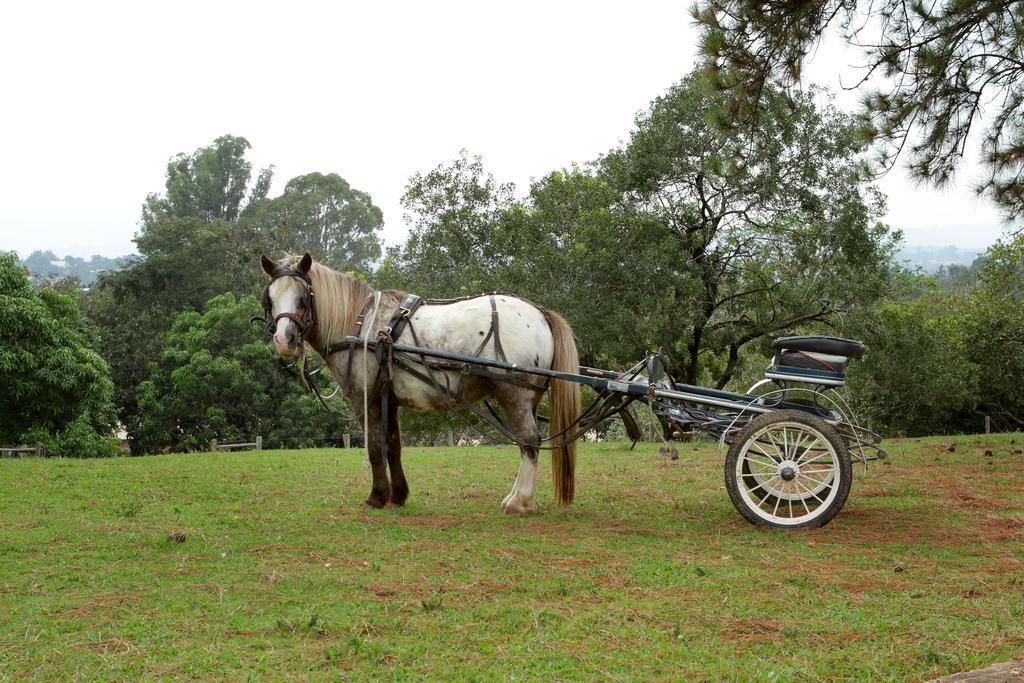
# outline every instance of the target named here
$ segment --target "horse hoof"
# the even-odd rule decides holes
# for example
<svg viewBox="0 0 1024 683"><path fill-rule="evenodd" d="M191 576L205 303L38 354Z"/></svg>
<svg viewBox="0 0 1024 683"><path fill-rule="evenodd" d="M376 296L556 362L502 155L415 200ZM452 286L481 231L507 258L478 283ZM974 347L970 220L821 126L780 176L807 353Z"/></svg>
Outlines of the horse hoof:
<svg viewBox="0 0 1024 683"><path fill-rule="evenodd" d="M370 507L378 509L383 508L387 505L388 501L386 498L375 493L371 493L371 495L366 499L365 504Z"/></svg>
<svg viewBox="0 0 1024 683"><path fill-rule="evenodd" d="M503 502L502 507L503 512L508 515L519 515L527 513L527 508L514 501L510 501L508 502Z"/></svg>
<svg viewBox="0 0 1024 683"><path fill-rule="evenodd" d="M402 488L395 488L393 487L391 491L391 503L397 506L404 506L409 494L409 490L408 487Z"/></svg>

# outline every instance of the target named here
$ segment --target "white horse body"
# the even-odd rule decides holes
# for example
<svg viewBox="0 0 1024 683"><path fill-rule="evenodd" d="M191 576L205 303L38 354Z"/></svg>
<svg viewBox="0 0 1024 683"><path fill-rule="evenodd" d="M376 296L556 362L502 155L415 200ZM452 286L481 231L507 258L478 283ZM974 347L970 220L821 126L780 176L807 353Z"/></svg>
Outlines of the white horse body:
<svg viewBox="0 0 1024 683"><path fill-rule="evenodd" d="M408 326L398 342L412 346L418 341L421 347L468 356L476 354L482 342L487 341L478 354L481 358L500 360L517 365L550 368L554 353L554 342L547 320L542 312L532 304L510 295L494 295L498 321L497 329L491 334L492 316L490 296L483 296L447 304L422 304L410 318L410 326L415 332L415 340ZM394 391L401 404L424 412L452 409L452 398L407 372L396 372L393 382ZM435 372L435 377L441 386L448 385L457 391L462 376L455 371ZM367 330L379 329L386 321L368 322ZM498 339L505 359L500 359L496 346ZM479 397L467 394L466 399L473 402Z"/></svg>

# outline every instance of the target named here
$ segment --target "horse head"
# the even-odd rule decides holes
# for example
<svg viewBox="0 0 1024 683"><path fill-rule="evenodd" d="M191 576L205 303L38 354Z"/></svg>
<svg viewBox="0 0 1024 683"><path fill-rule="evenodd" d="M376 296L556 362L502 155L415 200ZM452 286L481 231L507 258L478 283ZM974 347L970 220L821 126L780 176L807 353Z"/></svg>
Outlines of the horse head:
<svg viewBox="0 0 1024 683"><path fill-rule="evenodd" d="M301 257L287 257L279 263L263 255L261 261L263 270L271 279L264 291L262 301L267 317L269 331L277 354L284 358L292 357L297 353L302 342L307 339L316 323L314 295L310 271L312 264L312 256L307 252Z"/></svg>

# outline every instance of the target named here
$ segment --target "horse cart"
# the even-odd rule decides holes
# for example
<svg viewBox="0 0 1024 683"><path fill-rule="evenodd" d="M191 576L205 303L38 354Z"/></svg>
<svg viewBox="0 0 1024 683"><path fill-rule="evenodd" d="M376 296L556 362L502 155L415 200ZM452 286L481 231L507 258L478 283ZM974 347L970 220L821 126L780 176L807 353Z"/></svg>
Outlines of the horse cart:
<svg viewBox="0 0 1024 683"><path fill-rule="evenodd" d="M716 438L725 448L725 484L733 504L743 517L755 525L788 528L820 527L834 518L843 507L851 489L853 464L885 457L878 435L859 425L841 391L850 361L864 355L863 343L831 337L801 336L776 338L773 357L763 379L742 394L674 382L659 355L651 355L624 372L579 366L572 330L560 315L512 295L493 294L452 300L426 300L399 292L376 292L362 281L315 263L308 254L279 263L263 257L263 269L271 279L263 298L266 317L253 318L266 324L280 358L297 356L299 374L308 389L323 401L314 372L305 369L305 346L315 349L351 402L366 433L373 483L367 505L403 504L410 493L401 464L398 405L418 410L469 409L519 446L523 460L512 490L502 503L504 512L518 513L532 509L538 450L552 451L552 475L557 503L570 504L574 492L575 441L610 417L621 416L636 443L639 430L629 408L635 403L645 403L660 423L665 455L678 456L666 441L699 433ZM549 434L543 438L537 426L537 406L550 387ZM581 410L579 385L589 386L597 397ZM505 418L487 401L496 400Z"/></svg>
<svg viewBox="0 0 1024 683"><path fill-rule="evenodd" d="M570 438L579 438L605 420L621 414L634 443L640 436L628 407L635 402L646 403L661 425L665 440L689 438L696 433L714 437L722 447L729 446L725 460L725 485L732 502L742 516L755 525L785 528L810 528L824 526L840 512L850 494L854 458L862 463L885 458L880 436L858 424L841 392L849 362L864 355L864 346L861 342L822 336L793 336L774 339L775 354L762 379L743 394L677 383L670 377L660 356L652 355L623 372L581 366L579 374L525 366L398 343L391 344L392 351L418 363L431 358L436 366L468 372L524 373L590 386L597 395L573 427ZM350 336L345 343L375 350L377 341ZM677 458L677 450L666 445L661 453ZM487 421L501 428L497 414Z"/></svg>

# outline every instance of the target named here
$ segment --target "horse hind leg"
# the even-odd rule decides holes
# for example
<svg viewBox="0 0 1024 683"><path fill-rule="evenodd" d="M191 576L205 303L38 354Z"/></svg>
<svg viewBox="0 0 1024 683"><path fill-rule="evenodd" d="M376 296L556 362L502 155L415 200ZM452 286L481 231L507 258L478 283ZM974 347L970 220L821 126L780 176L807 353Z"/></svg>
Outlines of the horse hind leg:
<svg viewBox="0 0 1024 683"><path fill-rule="evenodd" d="M540 435L535 416L534 392L524 388L506 385L497 388L495 393L505 415L509 427L520 442L521 460L520 467L511 491L502 501L501 508L507 514L521 514L535 509L534 490L540 440Z"/></svg>
<svg viewBox="0 0 1024 683"><path fill-rule="evenodd" d="M503 500L501 505L502 511L508 514L520 514L534 510L536 505L533 499L534 491L534 484L538 459L538 452L537 448L521 447L521 461L519 470L511 491Z"/></svg>

